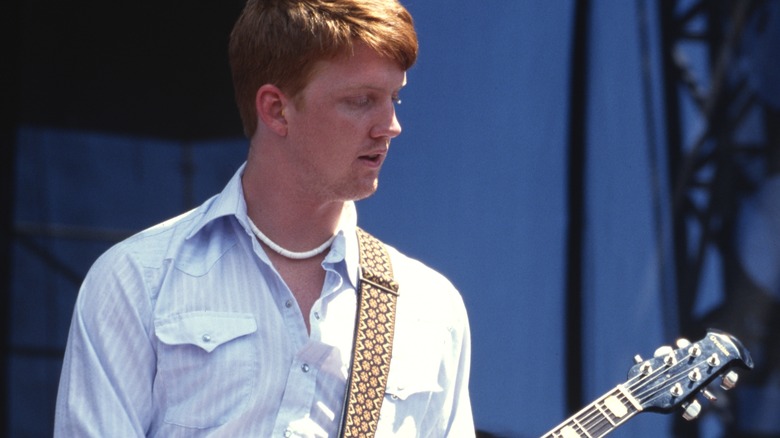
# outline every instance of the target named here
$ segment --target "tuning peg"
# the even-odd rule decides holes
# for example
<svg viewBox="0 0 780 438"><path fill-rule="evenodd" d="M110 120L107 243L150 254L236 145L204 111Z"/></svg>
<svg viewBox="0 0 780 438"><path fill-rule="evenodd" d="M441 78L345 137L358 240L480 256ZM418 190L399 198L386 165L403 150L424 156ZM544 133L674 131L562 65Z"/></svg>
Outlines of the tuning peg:
<svg viewBox="0 0 780 438"><path fill-rule="evenodd" d="M730 371L722 377L722 382L720 386L725 390L729 390L733 388L736 384L738 380L738 374L734 371Z"/></svg>
<svg viewBox="0 0 780 438"><path fill-rule="evenodd" d="M716 353L713 353L707 360L707 362L710 366L715 367L719 367L721 363L720 359Z"/></svg>
<svg viewBox="0 0 780 438"><path fill-rule="evenodd" d="M707 389L706 388L701 391L701 392L708 401L713 402L717 401L717 399L716 395L711 392Z"/></svg>
<svg viewBox="0 0 780 438"><path fill-rule="evenodd" d="M681 338L676 341L676 346L681 349L685 348L691 345L691 343L688 339L682 338Z"/></svg>
<svg viewBox="0 0 780 438"><path fill-rule="evenodd" d="M660 346L662 347L657 348L654 353L654 357L660 357L669 355L673 353L673 349L669 346Z"/></svg>
<svg viewBox="0 0 780 438"><path fill-rule="evenodd" d="M636 355L635 355L633 359L635 363L635 364L639 364L639 363L643 362L643 361L642 357L638 354Z"/></svg>
<svg viewBox="0 0 780 438"><path fill-rule="evenodd" d="M696 419L700 413L702 408L700 404L696 399L691 402L683 405L684 410L683 414L683 418L688 421Z"/></svg>

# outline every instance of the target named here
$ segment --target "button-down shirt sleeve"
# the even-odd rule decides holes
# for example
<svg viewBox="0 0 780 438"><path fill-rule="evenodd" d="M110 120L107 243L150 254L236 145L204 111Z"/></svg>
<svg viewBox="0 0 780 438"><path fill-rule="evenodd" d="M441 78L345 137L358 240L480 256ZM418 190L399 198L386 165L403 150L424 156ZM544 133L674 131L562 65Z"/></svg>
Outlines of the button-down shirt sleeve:
<svg viewBox="0 0 780 438"><path fill-rule="evenodd" d="M69 335L69 343L64 360L57 404L56 437L144 437L152 416L152 383L155 373L155 352L150 341L149 317L151 306L139 267L118 251L112 250L102 256L85 279L78 297Z"/></svg>

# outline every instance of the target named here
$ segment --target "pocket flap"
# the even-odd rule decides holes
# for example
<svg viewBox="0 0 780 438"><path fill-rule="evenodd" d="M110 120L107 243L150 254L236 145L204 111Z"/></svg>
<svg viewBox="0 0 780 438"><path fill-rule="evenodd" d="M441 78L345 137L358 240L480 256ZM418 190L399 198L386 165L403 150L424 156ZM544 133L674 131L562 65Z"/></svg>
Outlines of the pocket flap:
<svg viewBox="0 0 780 438"><path fill-rule="evenodd" d="M390 395L393 399L405 400L410 396L417 393L435 393L444 390L439 383L439 379L444 341L444 331L435 324L417 322L406 327L411 330L396 333L398 336L394 346L386 390L386 394Z"/></svg>
<svg viewBox="0 0 780 438"><path fill-rule="evenodd" d="M240 313L200 311L173 315L155 321L155 330L157 338L162 342L169 345L194 345L210 353L220 345L239 337L254 333L258 327L253 314Z"/></svg>
<svg viewBox="0 0 780 438"><path fill-rule="evenodd" d="M434 393L441 392L443 389L436 381L430 381L426 382L417 380L409 380L405 382L401 380L401 381L388 382L386 390L386 394L395 399L406 400L411 395L418 393Z"/></svg>

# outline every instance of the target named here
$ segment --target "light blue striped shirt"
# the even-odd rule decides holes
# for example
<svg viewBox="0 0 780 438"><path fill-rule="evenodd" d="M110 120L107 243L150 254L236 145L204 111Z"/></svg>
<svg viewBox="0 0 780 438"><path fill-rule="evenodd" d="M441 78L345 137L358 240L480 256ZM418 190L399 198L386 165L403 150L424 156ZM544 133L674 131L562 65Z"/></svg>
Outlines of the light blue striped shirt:
<svg viewBox="0 0 780 438"><path fill-rule="evenodd" d="M192 211L140 233L114 246L97 260L85 278L76 303L64 361L57 400L55 437L334 437L338 429L352 345L356 301L355 290L358 261L355 204L347 203L337 237L322 264L326 276L321 295L310 312L311 334L307 331L297 303L250 230L241 184L242 166L222 192ZM400 286L393 356L377 437L474 437L474 430L468 390L470 339L467 315L461 297L449 281L431 269L389 247L394 273Z"/></svg>

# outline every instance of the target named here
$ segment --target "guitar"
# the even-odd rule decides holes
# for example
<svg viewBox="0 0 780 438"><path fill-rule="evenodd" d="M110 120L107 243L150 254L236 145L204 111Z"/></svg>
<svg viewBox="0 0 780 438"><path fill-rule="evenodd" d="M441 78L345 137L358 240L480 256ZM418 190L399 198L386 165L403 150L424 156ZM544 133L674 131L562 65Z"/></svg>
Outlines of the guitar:
<svg viewBox="0 0 780 438"><path fill-rule="evenodd" d="M643 412L669 412L680 406L684 409L683 417L688 420L696 419L702 407L697 398L697 392L701 392L707 399L714 400L715 396L705 388L720 375L722 388L727 390L733 388L737 381L738 376L732 368L737 367L752 369L753 363L751 356L739 340L722 331L710 330L704 338L693 344L683 339L677 341L677 350L667 346L659 348L652 359L642 360L640 356L635 356L635 365L628 371L628 379L547 433L541 438L598 438L604 436L637 414Z"/></svg>

